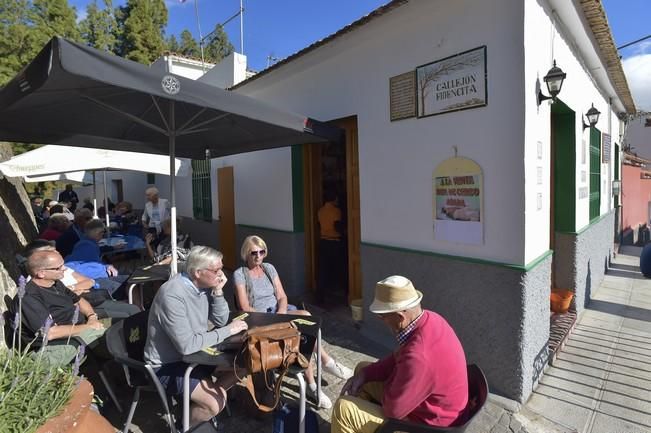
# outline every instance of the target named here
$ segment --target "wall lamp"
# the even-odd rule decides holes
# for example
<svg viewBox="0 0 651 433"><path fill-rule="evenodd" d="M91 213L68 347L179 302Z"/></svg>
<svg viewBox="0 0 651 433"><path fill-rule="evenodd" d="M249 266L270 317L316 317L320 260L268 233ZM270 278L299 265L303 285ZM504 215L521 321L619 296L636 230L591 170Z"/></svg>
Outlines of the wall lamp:
<svg viewBox="0 0 651 433"><path fill-rule="evenodd" d="M583 130L594 127L597 123L599 119L600 114L601 114L594 106L594 104L592 104L591 108L586 112L585 116L587 119L589 124L587 124L582 120L582 124Z"/></svg>
<svg viewBox="0 0 651 433"><path fill-rule="evenodd" d="M544 95L540 89L538 95L538 106L545 100L552 99L553 102L555 102L557 96L561 90L566 74L560 68L556 66L556 63L554 59L553 66L544 77L543 79L546 84L548 90L549 96Z"/></svg>

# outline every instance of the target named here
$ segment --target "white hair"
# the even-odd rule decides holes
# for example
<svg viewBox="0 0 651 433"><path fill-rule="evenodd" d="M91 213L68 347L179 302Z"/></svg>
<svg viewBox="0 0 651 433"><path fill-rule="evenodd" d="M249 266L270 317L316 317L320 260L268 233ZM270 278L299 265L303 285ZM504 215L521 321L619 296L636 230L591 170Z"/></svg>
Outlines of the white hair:
<svg viewBox="0 0 651 433"><path fill-rule="evenodd" d="M216 260L220 260L224 257L222 253L210 247L198 245L191 249L186 261L185 267L188 274L193 277L196 271L207 268L213 264Z"/></svg>

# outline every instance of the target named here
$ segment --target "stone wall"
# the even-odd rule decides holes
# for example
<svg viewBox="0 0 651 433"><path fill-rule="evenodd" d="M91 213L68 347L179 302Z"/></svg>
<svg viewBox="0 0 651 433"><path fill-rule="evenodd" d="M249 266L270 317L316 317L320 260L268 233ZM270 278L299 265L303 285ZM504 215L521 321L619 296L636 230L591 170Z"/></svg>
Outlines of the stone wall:
<svg viewBox="0 0 651 433"><path fill-rule="evenodd" d="M0 227L2 227L2 234L0 238L0 296L14 295L16 288L15 282L19 276L19 271L16 263L15 256L26 244L37 236L36 224L31 209L29 198L21 181L17 179L1 177L0 182ZM4 161L10 158L12 154L10 145L0 142L0 161ZM6 307L4 301L0 301L0 311L5 311ZM0 344L4 345L4 338Z"/></svg>

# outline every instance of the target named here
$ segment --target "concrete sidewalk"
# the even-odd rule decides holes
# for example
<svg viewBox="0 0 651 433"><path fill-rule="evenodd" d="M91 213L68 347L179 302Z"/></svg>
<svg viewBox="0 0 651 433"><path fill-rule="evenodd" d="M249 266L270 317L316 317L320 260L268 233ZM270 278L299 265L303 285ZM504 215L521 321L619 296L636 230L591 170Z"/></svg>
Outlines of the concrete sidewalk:
<svg viewBox="0 0 651 433"><path fill-rule="evenodd" d="M651 431L651 280L643 277L639 272L639 247L622 247L599 288L593 292L591 303L579 317L576 326L550 368L546 370L539 385L525 406L516 417L525 420L528 430L550 432L611 433L642 433Z"/></svg>

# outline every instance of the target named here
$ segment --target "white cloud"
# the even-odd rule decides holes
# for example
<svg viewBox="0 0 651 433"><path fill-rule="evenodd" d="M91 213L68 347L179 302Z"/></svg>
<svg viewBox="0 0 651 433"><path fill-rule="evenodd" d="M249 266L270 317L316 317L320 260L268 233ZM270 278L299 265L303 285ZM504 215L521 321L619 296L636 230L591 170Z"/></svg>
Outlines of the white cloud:
<svg viewBox="0 0 651 433"><path fill-rule="evenodd" d="M626 58L622 62L623 67L629 86L632 95L637 109L645 111L651 111L651 53L647 54L641 54ZM642 50L651 51L651 43L648 43Z"/></svg>

